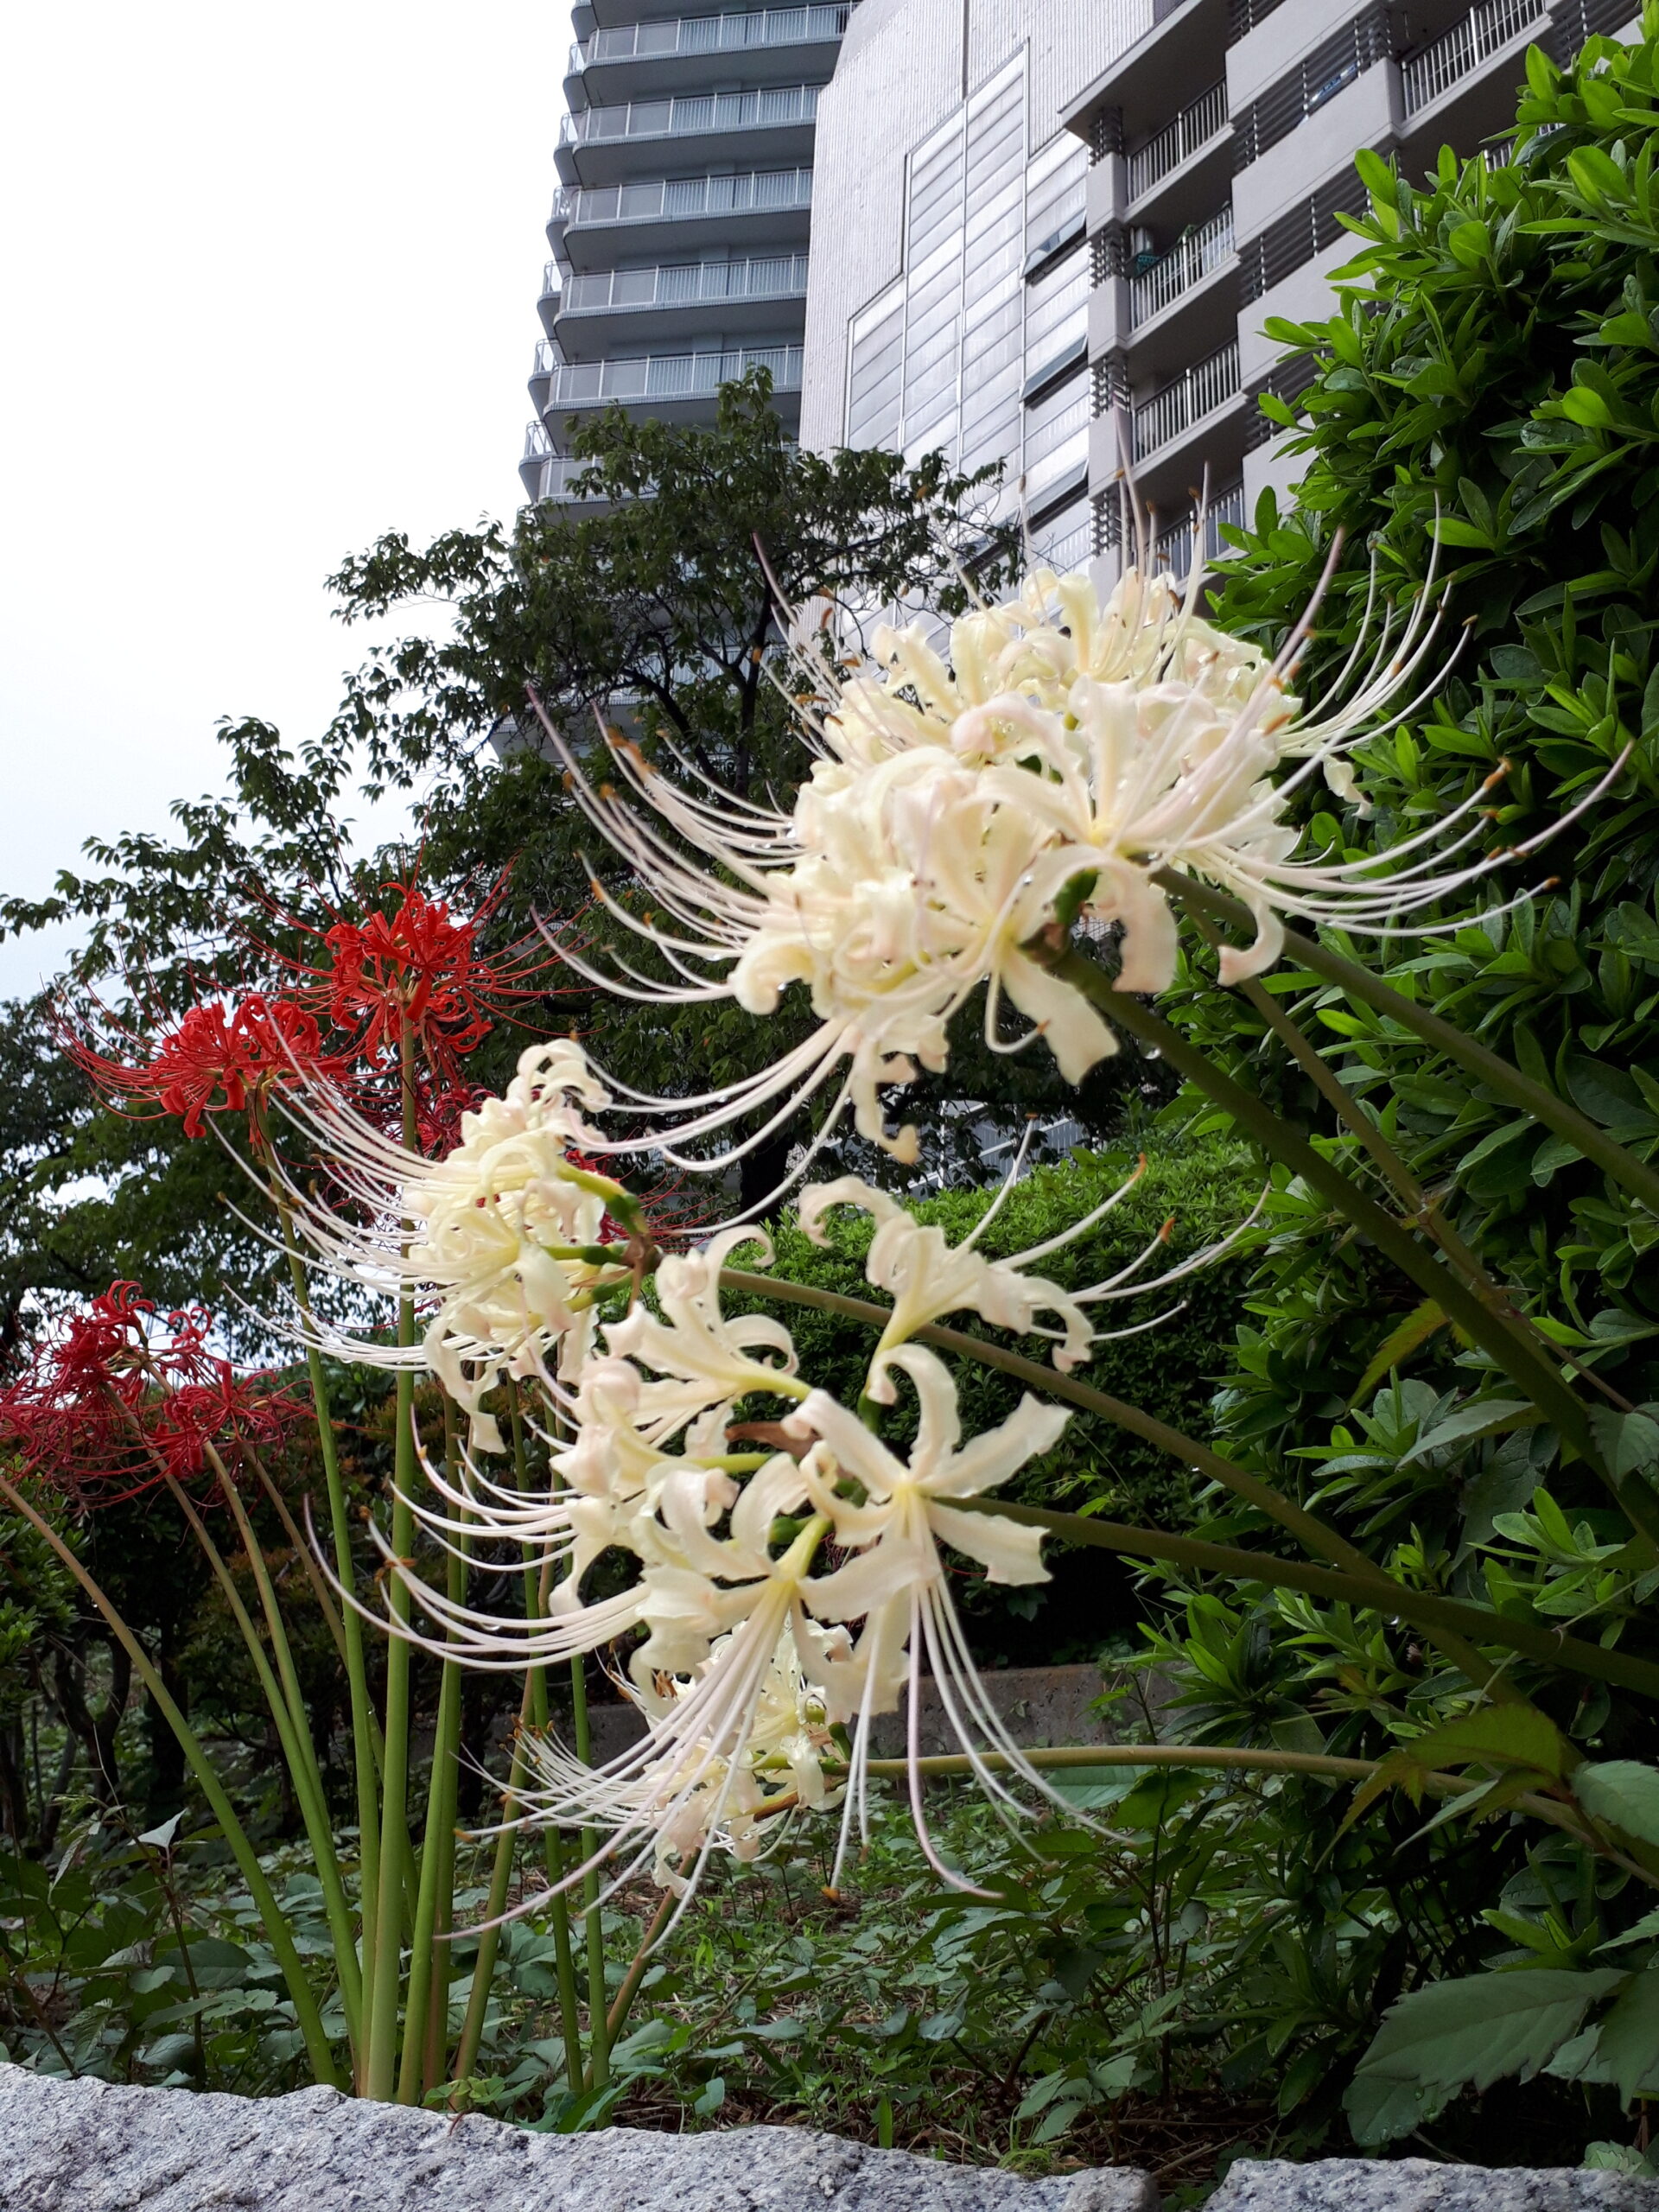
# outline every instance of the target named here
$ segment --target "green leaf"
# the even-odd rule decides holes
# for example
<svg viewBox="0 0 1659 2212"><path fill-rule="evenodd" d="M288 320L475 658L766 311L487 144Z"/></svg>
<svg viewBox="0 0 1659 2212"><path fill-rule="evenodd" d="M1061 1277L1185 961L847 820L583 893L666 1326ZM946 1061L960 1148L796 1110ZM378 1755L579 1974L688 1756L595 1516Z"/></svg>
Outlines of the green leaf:
<svg viewBox="0 0 1659 2212"><path fill-rule="evenodd" d="M1649 1409L1642 1407L1625 1414L1610 1406L1592 1408L1591 1419L1597 1442L1616 1480L1637 1469L1645 1469L1659 1464L1659 1422Z"/></svg>
<svg viewBox="0 0 1659 2212"><path fill-rule="evenodd" d="M1659 2093L1659 1970L1651 1969L1633 1977L1601 2024L1598 2055L1626 2104L1636 2095Z"/></svg>
<svg viewBox="0 0 1659 2212"><path fill-rule="evenodd" d="M1421 1459L1429 1452L1455 1444L1466 1443L1491 1433L1535 1425L1540 1418L1536 1409L1526 1402L1497 1399L1465 1402L1444 1421L1422 1435L1400 1461L1402 1467Z"/></svg>
<svg viewBox="0 0 1659 2212"><path fill-rule="evenodd" d="M1362 1402L1382 1381L1446 1324L1446 1317L1436 1301L1430 1298L1419 1305L1388 1334L1372 1357L1350 1399L1351 1407Z"/></svg>
<svg viewBox="0 0 1659 2212"><path fill-rule="evenodd" d="M1414 1992L1392 2006L1357 2069L1344 2102L1356 2139L1363 2145L1396 2139L1436 2113L1452 2093L1466 2086L1481 2092L1505 2076L1533 2077L1579 2029L1590 2005L1628 1979L1615 1968L1575 1973L1548 1968L1528 1968L1441 1982Z"/></svg>
<svg viewBox="0 0 1659 2212"><path fill-rule="evenodd" d="M1606 1823L1642 1841L1659 1847L1659 1770L1634 1761L1620 1760L1580 1764L1572 1777L1573 1791L1580 1805L1592 1818Z"/></svg>

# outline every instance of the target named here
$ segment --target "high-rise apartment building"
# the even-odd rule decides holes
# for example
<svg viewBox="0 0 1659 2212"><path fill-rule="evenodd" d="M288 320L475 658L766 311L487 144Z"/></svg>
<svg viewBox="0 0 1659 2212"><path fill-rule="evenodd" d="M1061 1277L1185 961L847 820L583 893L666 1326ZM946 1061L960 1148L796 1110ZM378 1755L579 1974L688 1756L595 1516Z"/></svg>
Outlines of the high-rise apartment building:
<svg viewBox="0 0 1659 2212"><path fill-rule="evenodd" d="M1636 0L1154 0L1151 27L1066 105L1065 122L1089 143L1088 225L1094 287L1089 309L1093 410L1089 463L1099 551L1116 545L1121 513L1116 480L1127 448L1140 491L1163 525L1162 556L1177 574L1190 559L1194 494L1207 480L1213 525L1251 512L1264 485L1287 486L1302 464L1274 451L1275 429L1258 404L1268 391L1291 402L1313 374L1308 356L1290 358L1263 331L1269 317L1303 321L1331 312L1330 276L1355 250L1338 217L1366 204L1353 156L1367 147L1394 161L1408 178L1432 170L1443 144L1466 156L1497 141L1511 124L1529 45L1535 41L1565 60L1593 33L1619 34L1637 16Z"/></svg>
<svg viewBox="0 0 1659 2212"><path fill-rule="evenodd" d="M1086 556L1091 541L1088 319L1091 273L1086 242L1087 144L1062 126L1062 109L1133 37L1146 18L1146 0L863 0L819 106L817 224L808 308L802 441L813 447L887 444L914 456L938 447L964 470L1000 460L1007 465L1010 501L1022 496L1035 541L1058 563Z"/></svg>
<svg viewBox="0 0 1659 2212"><path fill-rule="evenodd" d="M779 409L791 427L798 421L816 108L857 0L819 0L733 12L683 12L683 0L577 0L556 162L560 181L547 233L552 248L538 307L544 330L530 385L537 418L531 423L520 474L530 499L561 497L573 469L565 454L567 422L614 401L668 420L712 420L718 385L759 365L770 370Z"/></svg>
<svg viewBox="0 0 1659 2212"><path fill-rule="evenodd" d="M912 454L938 445L964 467L1000 457L1029 519L1035 549L1057 565L1115 552L1125 459L1156 518L1160 560L1181 574L1190 559L1195 496L1207 482L1212 528L1241 517L1263 484L1294 480L1258 399L1268 390L1293 401L1313 372L1262 334L1269 316L1301 321L1330 310L1330 272L1353 251L1338 217L1363 205L1353 156L1372 147L1413 175L1432 168L1443 143L1471 156L1507 127L1531 41L1565 60L1592 34L1628 31L1635 0L864 0L818 109L817 219L807 309L802 440L810 445L893 443Z"/></svg>

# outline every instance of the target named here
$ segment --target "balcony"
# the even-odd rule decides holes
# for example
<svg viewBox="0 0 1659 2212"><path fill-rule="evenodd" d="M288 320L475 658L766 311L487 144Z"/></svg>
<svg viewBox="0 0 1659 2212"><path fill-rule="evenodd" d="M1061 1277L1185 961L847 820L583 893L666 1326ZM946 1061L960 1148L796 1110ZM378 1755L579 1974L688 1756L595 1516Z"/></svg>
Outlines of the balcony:
<svg viewBox="0 0 1659 2212"><path fill-rule="evenodd" d="M539 461L551 454L551 442L544 425L538 420L527 424L525 440L522 459L524 462Z"/></svg>
<svg viewBox="0 0 1659 2212"><path fill-rule="evenodd" d="M1189 575L1194 551L1197 515L1195 507L1181 521L1154 539L1151 566L1154 573L1166 573L1185 584ZM1243 527L1245 518L1243 484L1236 482L1219 493L1206 509L1204 558L1206 565L1229 550L1219 533L1224 525Z"/></svg>
<svg viewBox="0 0 1659 2212"><path fill-rule="evenodd" d="M595 107L561 118L560 146L587 146L629 140L684 137L812 124L815 118L818 86L798 85L636 101Z"/></svg>
<svg viewBox="0 0 1659 2212"><path fill-rule="evenodd" d="M1426 108L1462 79L1469 76L1546 16L1546 0L1486 0L1421 53L1406 60L1401 70L1405 113L1409 117Z"/></svg>
<svg viewBox="0 0 1659 2212"><path fill-rule="evenodd" d="M568 500L581 497L588 499L602 499L604 494L577 494L571 488L577 478L594 467L594 462L550 454L542 459L533 496L539 501L556 499Z"/></svg>
<svg viewBox="0 0 1659 2212"><path fill-rule="evenodd" d="M571 48L569 70L575 74L594 63L652 57L728 52L839 39L844 35L852 10L850 0L833 0L833 4L814 4L641 22L595 30L588 40Z"/></svg>
<svg viewBox="0 0 1659 2212"><path fill-rule="evenodd" d="M1131 328L1140 328L1232 257L1235 248L1233 213L1230 207L1220 211L1179 242L1150 269L1129 281Z"/></svg>
<svg viewBox="0 0 1659 2212"><path fill-rule="evenodd" d="M564 289L563 308L566 314L686 306L715 302L768 301L804 296L807 285L808 258L802 255L613 270L571 276Z"/></svg>
<svg viewBox="0 0 1659 2212"><path fill-rule="evenodd" d="M1239 349L1235 339L1163 386L1133 410L1133 450L1136 462L1141 461L1187 431L1239 392Z"/></svg>
<svg viewBox="0 0 1659 2212"><path fill-rule="evenodd" d="M607 359L592 363L560 365L551 372L548 410L626 403L689 401L712 398L721 384L735 380L756 367L769 370L778 392L798 392L801 385L802 346L794 345Z"/></svg>
<svg viewBox="0 0 1659 2212"><path fill-rule="evenodd" d="M1130 202L1135 201L1226 126L1228 119L1227 86L1224 79L1210 86L1143 146L1127 158L1127 192Z"/></svg>
<svg viewBox="0 0 1659 2212"><path fill-rule="evenodd" d="M809 167L781 170L601 187L560 187L555 193L551 219L554 225L625 224L810 208L813 171Z"/></svg>

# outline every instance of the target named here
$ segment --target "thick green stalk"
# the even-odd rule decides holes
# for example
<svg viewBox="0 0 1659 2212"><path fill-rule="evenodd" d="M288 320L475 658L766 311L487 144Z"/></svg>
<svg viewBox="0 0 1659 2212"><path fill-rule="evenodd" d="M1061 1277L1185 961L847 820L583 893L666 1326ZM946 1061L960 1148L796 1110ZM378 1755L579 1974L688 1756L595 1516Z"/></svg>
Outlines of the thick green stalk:
<svg viewBox="0 0 1659 2212"><path fill-rule="evenodd" d="M1659 1503L1637 1483L1622 1486L1613 1481L1595 1443L1585 1408L1560 1374L1462 1281L1461 1278L1265 1103L1219 1068L1184 1035L1131 994L1117 992L1096 963L1073 950L1050 959L1052 971L1097 1004L1113 1023L1135 1035L1224 1109L1271 1156L1276 1157L1338 1209L1481 1348L1556 1427L1564 1443L1591 1465L1636 1528L1659 1541Z"/></svg>
<svg viewBox="0 0 1659 2212"><path fill-rule="evenodd" d="M284 1979L316 2083L338 2088L338 2077L321 2013L288 1924L252 1847L205 1750L163 1682L147 1650L68 1545L3 1475L0 1475L0 1497L22 1516L55 1553L122 1644L154 1706L172 1731L244 1877Z"/></svg>
<svg viewBox="0 0 1659 2212"><path fill-rule="evenodd" d="M365 2009L363 2044L359 2050L359 2088L371 2029L375 1933L378 1910L380 1843L379 1797L380 1751L369 1686L361 1620L354 1605L345 1605L341 1623L351 1717L359 1859L359 1898ZM327 1377L320 1352L313 1344L308 1287L287 1209L280 1209L296 1304L306 1325L308 1368L328 1504L336 1577L347 1592L356 1588L349 1515L338 1458Z"/></svg>
<svg viewBox="0 0 1659 2212"><path fill-rule="evenodd" d="M964 1506L1033 1521L1082 1542L1185 1564L1273 1586L1301 1588L1436 1630L1523 1652L1595 1679L1616 1681L1650 1697L1659 1697L1659 1667L1471 1605L1412 1592L1325 1526L1191 1438L1125 1404L1023 1356L956 1330L932 1325L916 1331L917 1340L1005 1371L1033 1389L1100 1412L1253 1501L1296 1534L1304 1522L1323 1540L1315 1547L1327 1558L1352 1560L1351 1572L1340 1573L1190 1538L1006 1503L998 1500L960 1501ZM721 1282L730 1288L843 1315L878 1329L886 1325L889 1311L874 1303L741 1270L725 1269ZM1469 1679L1481 1684L1491 1670L1483 1667Z"/></svg>
<svg viewBox="0 0 1659 2212"><path fill-rule="evenodd" d="M647 1967L652 1948L677 1900L670 1891L664 1895L640 1941L607 2018L607 2044L612 2047L626 2020Z"/></svg>
<svg viewBox="0 0 1659 2212"><path fill-rule="evenodd" d="M597 1867L590 1866L583 1878L585 1945L588 1979L589 2041L588 2086L598 2090L609 2082L608 1996L606 1980L603 1932ZM575 1742L577 1757L585 1764L591 1764L591 1735L586 1694L583 1656L579 1654L570 1662ZM600 1845L594 1831L584 1828L580 1834L583 1860L594 1859Z"/></svg>
<svg viewBox="0 0 1659 2212"><path fill-rule="evenodd" d="M504 1824L497 1836L491 1879L463 2024L450 2078L458 2082L473 2074L480 2046L500 1936L500 1918L506 1907L518 1831L512 1826L527 1770L522 1747L524 1732L530 1719L531 1677L526 1675L500 1820ZM578 2067L573 2080L580 2080L579 2047Z"/></svg>
<svg viewBox="0 0 1659 2212"><path fill-rule="evenodd" d="M446 1658L442 1665L411 1952L405 2031L398 2088L398 2101L418 2105L423 2094L432 2041L433 2017L441 2001L447 2017L448 1947L438 1933L446 1916L445 1876L453 1877L454 1830L461 1729L462 1673L456 1662ZM467 1576L467 1560L451 1554L448 1565L448 1596L458 1605L466 1601ZM438 2075L442 2076L442 2037L440 2034Z"/></svg>
<svg viewBox="0 0 1659 2212"><path fill-rule="evenodd" d="M257 1536L219 1456L211 1445L207 1448L237 1526L260 1597L294 1740L289 1763L317 1869L335 1955L342 2005L355 2062L361 2055L361 1977L353 1915L342 1881L321 1767L283 1619ZM209 1557L217 1563L217 1554L182 1490L177 1492ZM257 1662L262 1660L256 1633L236 1596L235 1612Z"/></svg>
<svg viewBox="0 0 1659 2212"><path fill-rule="evenodd" d="M1363 1580L1333 1569L1185 1536L987 1497L952 1500L961 1510L987 1512L1122 1555L1155 1559L1239 1580L1294 1589L1405 1621L1430 1631L1444 1627L1478 1642L1496 1643L1554 1668L1630 1688L1651 1699L1659 1699L1659 1665L1600 1647L1554 1629L1392 1583L1380 1587L1374 1576Z"/></svg>
<svg viewBox="0 0 1659 2212"><path fill-rule="evenodd" d="M410 1595L400 1575L389 1576L385 1601L391 1623L386 1656L380 1863L371 1992L368 2051L363 2094L378 2101L393 2101L396 2094L403 1925L411 1849L408 1822L411 1646L400 1630L410 1620ZM405 1364L397 1370L392 1512L390 1541L394 1559L407 1560L414 1551L415 1527L412 1504L415 1480L413 1370ZM417 1152L412 1034L405 1019L402 1037L401 1065L404 1142L411 1153ZM413 1300L406 1294L398 1300L398 1346L410 1349L416 1341ZM423 2027L410 2022L406 2031L418 2037Z"/></svg>
<svg viewBox="0 0 1659 2212"><path fill-rule="evenodd" d="M1283 958L1338 985L1346 994L1392 1019L1427 1043L1444 1052L1500 1096L1559 1135L1653 1212L1659 1214L1659 1171L1643 1163L1570 1104L1430 1010L1415 1003L1363 968L1297 931L1286 930ZM1178 902L1216 920L1255 931L1255 918L1239 901L1176 870L1160 869L1154 878Z"/></svg>
<svg viewBox="0 0 1659 2212"><path fill-rule="evenodd" d="M1020 1754L1027 1764L1040 1770L1056 1770L1111 1767L1205 1770L1228 1769L1366 1782L1377 1772L1380 1762L1258 1748L1180 1745L1116 1745L1031 1749ZM1572 1807L1535 1793L1527 1793L1514 1801L1519 1808L1582 1837L1584 1833ZM923 1757L916 1762L916 1771L925 1778L952 1778L973 1772L973 1763L964 1753ZM1421 1786L1431 1795L1449 1798L1467 1794L1471 1785L1467 1777L1432 1770L1420 1777ZM911 1769L903 1759L874 1759L868 1762L868 1773L894 1780L907 1778ZM980 1764L995 1770L1006 1770L1011 1764L1002 1753L980 1753ZM1620 1860L1652 1886L1659 1886L1659 1878L1624 1859Z"/></svg>

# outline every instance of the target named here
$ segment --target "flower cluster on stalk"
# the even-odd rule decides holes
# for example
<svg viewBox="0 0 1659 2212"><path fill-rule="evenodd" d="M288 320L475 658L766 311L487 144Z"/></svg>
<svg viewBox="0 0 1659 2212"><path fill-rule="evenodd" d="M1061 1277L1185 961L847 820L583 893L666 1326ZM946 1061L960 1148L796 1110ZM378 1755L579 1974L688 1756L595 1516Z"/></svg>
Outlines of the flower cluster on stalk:
<svg viewBox="0 0 1659 2212"><path fill-rule="evenodd" d="M251 1453L265 1455L280 1448L308 1409L267 1374L245 1374L207 1346L212 1319L195 1309L161 1315L132 1282L118 1282L37 1344L27 1369L0 1392L0 1440L15 1451L22 1466L81 1510L121 1503L168 1481L219 1480L221 1469L234 1479Z"/></svg>
<svg viewBox="0 0 1659 2212"><path fill-rule="evenodd" d="M1020 1051L1040 1035L1071 1083L1117 1047L1111 1023L1048 957L1074 928L1116 941L1116 989L1154 994L1174 980L1178 935L1164 880L1172 874L1202 878L1238 898L1255 920L1254 943L1221 953L1223 982L1251 978L1279 957L1287 918L1378 934L1434 928L1428 911L1515 855L1468 855L1491 811L1484 785L1446 819L1371 856L1298 855L1292 803L1314 775L1355 797L1349 754L1414 703L1404 697L1436 638L1430 591L1356 647L1320 711L1309 714L1287 690L1307 632L1304 622L1275 658L1213 629L1163 580L1129 569L1103 606L1088 578L1037 570L1015 598L963 615L943 652L918 626L876 632L873 660L840 683L808 732L819 754L788 813L734 796L695 773L665 776L613 734L618 782L590 780L563 734L548 726L579 803L653 895L648 917L594 887L615 922L648 943L652 972L568 946L567 957L601 988L649 1001L734 1000L753 1015L770 1016L788 985L804 985L818 1024L808 1039L756 1075L696 1097L628 1097L647 1135L617 1141L710 1169L765 1141L822 1085L837 1085L826 1130L850 1104L859 1132L906 1162L917 1157L915 1129L887 1129L881 1091L947 1065L950 1020L983 988L985 1040L995 1051ZM680 1150L762 1118L721 1158ZM823 684L824 664L798 644L807 691ZM1030 1027L1006 1036L1005 1006Z"/></svg>

